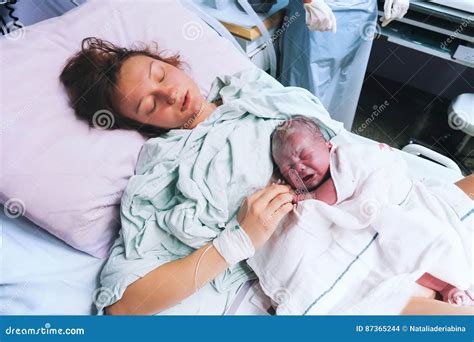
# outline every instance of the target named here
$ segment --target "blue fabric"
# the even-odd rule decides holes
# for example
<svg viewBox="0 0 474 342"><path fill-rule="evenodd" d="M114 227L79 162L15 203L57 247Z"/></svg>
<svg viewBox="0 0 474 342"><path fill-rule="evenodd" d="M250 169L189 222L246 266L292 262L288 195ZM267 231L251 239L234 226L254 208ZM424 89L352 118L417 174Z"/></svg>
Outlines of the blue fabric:
<svg viewBox="0 0 474 342"><path fill-rule="evenodd" d="M326 1L333 11L337 21L337 33L325 32L313 32L308 29L305 23L305 12L301 0L291 0L289 4L281 42L281 55L280 82L287 86L299 86L307 89L319 98L330 114L333 119L343 122L346 129L350 130L353 122L372 44L372 37L375 31L377 15L377 4L375 0L362 1L358 0L338 0Z"/></svg>

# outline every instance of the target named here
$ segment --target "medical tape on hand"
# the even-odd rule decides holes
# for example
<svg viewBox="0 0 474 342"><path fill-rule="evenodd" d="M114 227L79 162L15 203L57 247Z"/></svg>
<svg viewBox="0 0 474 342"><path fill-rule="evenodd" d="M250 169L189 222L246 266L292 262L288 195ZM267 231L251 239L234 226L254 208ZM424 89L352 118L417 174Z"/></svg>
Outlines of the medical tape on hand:
<svg viewBox="0 0 474 342"><path fill-rule="evenodd" d="M255 249L251 240L246 233L240 226L238 223L234 225L229 225L222 231L218 237L213 240L213 245L225 260L229 266L232 266L243 260L247 259L255 254Z"/></svg>

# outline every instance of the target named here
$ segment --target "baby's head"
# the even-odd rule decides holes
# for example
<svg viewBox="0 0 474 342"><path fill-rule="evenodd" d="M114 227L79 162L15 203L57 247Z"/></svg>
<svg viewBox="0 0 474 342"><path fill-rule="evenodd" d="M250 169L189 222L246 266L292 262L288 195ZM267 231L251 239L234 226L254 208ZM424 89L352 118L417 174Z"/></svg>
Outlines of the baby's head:
<svg viewBox="0 0 474 342"><path fill-rule="evenodd" d="M278 127L272 135L272 156L279 169L281 174L290 185L297 189L305 188L310 191L316 188L329 172L329 163L331 144L327 142L317 124L312 120L303 116L295 116Z"/></svg>

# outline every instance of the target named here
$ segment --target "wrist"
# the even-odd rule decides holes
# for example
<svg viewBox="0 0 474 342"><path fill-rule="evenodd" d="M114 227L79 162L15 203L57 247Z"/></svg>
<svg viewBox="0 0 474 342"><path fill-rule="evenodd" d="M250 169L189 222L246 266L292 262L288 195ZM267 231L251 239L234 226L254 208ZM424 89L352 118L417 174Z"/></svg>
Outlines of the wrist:
<svg viewBox="0 0 474 342"><path fill-rule="evenodd" d="M254 255L255 249L252 241L245 231L237 221L231 221L221 233L218 237L213 240L213 244L216 249L226 261L229 266L233 266L239 262L247 259Z"/></svg>

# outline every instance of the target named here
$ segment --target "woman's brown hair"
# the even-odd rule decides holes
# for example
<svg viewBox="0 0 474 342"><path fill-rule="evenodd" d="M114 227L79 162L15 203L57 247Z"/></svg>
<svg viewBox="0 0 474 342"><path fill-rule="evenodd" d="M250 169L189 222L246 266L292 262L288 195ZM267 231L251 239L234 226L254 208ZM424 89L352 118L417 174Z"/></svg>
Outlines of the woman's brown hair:
<svg viewBox="0 0 474 342"><path fill-rule="evenodd" d="M60 80L65 87L71 104L78 118L87 121L91 127L112 129L121 128L135 130L148 137L158 136L168 130L135 121L126 117L119 112L114 105L113 96L117 84L118 76L121 66L128 58L139 55L147 56L177 67L183 66L179 54L166 57L161 56L155 42L152 47L145 45L139 47L125 48L119 47L108 41L93 37L82 40L81 50L71 57L67 62L60 76Z"/></svg>

